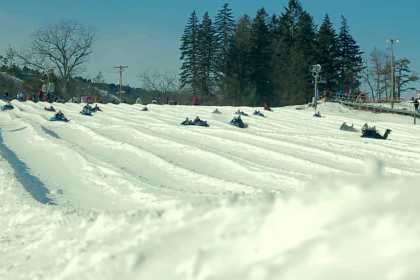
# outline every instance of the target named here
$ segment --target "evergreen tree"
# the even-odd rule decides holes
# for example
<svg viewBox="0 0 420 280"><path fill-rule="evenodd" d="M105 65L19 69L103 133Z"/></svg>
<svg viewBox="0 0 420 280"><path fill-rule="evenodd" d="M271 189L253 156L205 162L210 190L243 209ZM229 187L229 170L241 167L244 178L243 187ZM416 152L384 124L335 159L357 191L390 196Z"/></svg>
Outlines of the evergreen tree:
<svg viewBox="0 0 420 280"><path fill-rule="evenodd" d="M277 36L277 40L281 42L284 48L288 50L290 48L294 45L298 23L301 16L303 12L303 9L298 0L289 0L288 5L285 10L278 19L277 22L278 24L277 29L275 32Z"/></svg>
<svg viewBox="0 0 420 280"><path fill-rule="evenodd" d="M182 64L181 68L180 79L180 85L182 89L187 86L191 88L194 94L198 93L200 87L199 72L198 73L199 65L199 54L198 56L199 48L199 25L197 16L195 10L191 15L185 28L184 33L181 39L181 48L180 46Z"/></svg>
<svg viewBox="0 0 420 280"><path fill-rule="evenodd" d="M252 28L252 22L249 16L246 15L240 18L236 26L233 38L229 50L227 60L227 76L225 80L226 82L226 93L229 100L233 101L234 106L253 104L254 100L249 100L253 98L253 88L250 82L251 71L250 57L252 46L251 40Z"/></svg>
<svg viewBox="0 0 420 280"><path fill-rule="evenodd" d="M413 73L411 69L410 68L410 60L406 58L402 58L402 59L396 61L395 68L396 75L395 78L396 88L397 98L399 99L401 98L401 94L409 90L415 90L415 87L410 87L410 84L419 80L419 78L417 74Z"/></svg>
<svg viewBox="0 0 420 280"><path fill-rule="evenodd" d="M215 26L216 48L216 78L220 81L224 79L227 73L227 58L230 46L231 46L234 30L235 32L235 22L233 18L233 14L231 9L227 3L223 7L218 13L215 19Z"/></svg>
<svg viewBox="0 0 420 280"><path fill-rule="evenodd" d="M347 93L352 94L356 94L360 85L360 76L363 69L363 64L362 53L359 47L356 42L353 38L350 33L349 28L347 21L343 15L342 20L339 37L339 79L340 87L341 91Z"/></svg>
<svg viewBox="0 0 420 280"><path fill-rule="evenodd" d="M313 79L312 74L309 70L311 66L317 63L317 35L316 28L314 23L313 18L307 11L303 11L300 16L298 20L296 32L296 38L295 49L300 52L303 57L303 63L296 66L300 66L299 70L302 74L303 78L301 88L300 87L301 93L299 99L301 98L300 102L304 102L312 97L312 81ZM294 63L293 61L290 63Z"/></svg>
<svg viewBox="0 0 420 280"><path fill-rule="evenodd" d="M271 34L267 22L268 16L265 9L261 8L258 12L252 24L251 40L252 46L250 56L251 68L252 66L251 80L254 84L255 88L255 105L260 105L266 102L270 103L272 100L272 91L271 68L271 59L272 55L271 44Z"/></svg>
<svg viewBox="0 0 420 280"><path fill-rule="evenodd" d="M324 83L320 85L320 90L325 92L328 96L338 91L338 86L339 58L339 52L338 37L336 33L328 15L326 15L320 27L318 35L317 44L318 51L317 54L317 61L322 67L322 72L321 76L324 81Z"/></svg>
<svg viewBox="0 0 420 280"><path fill-rule="evenodd" d="M264 9L260 9L253 21L247 16L242 17L236 26L229 5L225 4L216 16L214 26L207 12L199 24L195 11L189 19L181 41L181 58L182 62L180 82L182 87L188 86L194 93L209 96L219 87L227 99L237 105L260 105L266 102L272 105L282 105L301 104L310 100L313 95L313 80L310 70L311 65L319 63L322 67L321 77L326 82L319 87L328 94L339 91L355 93L358 89L363 68L362 52L350 33L344 16L338 37L328 14L324 19L318 33L311 15L305 11L298 0L289 0L282 15L269 17ZM406 84L404 79L412 78L408 74L406 65L402 63L400 70L402 91ZM380 90L385 93L389 90L389 77L378 73L378 77L386 79L382 84L385 88Z"/></svg>
<svg viewBox="0 0 420 280"><path fill-rule="evenodd" d="M212 93L213 86L214 86L216 67L215 51L216 47L216 40L214 27L208 13L206 12L203 17L202 23L200 24L198 34L198 59L199 63L198 68L198 74L200 82L200 91L203 95L208 96Z"/></svg>
<svg viewBox="0 0 420 280"><path fill-rule="evenodd" d="M316 32L312 17L304 11L298 0L290 0L288 5L278 20L278 24L273 33L275 38L273 63L273 77L275 100L280 105L298 104L308 101L312 93L310 65L314 63L316 40Z"/></svg>

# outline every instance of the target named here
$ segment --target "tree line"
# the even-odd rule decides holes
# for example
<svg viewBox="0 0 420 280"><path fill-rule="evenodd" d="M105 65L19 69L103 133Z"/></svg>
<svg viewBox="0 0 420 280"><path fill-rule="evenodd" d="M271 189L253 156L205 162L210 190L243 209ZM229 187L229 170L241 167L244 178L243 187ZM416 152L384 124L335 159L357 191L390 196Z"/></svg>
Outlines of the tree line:
<svg viewBox="0 0 420 280"><path fill-rule="evenodd" d="M231 105L260 105L267 103L277 106L299 104L309 101L313 95L313 80L310 70L311 65L319 63L322 67L320 91L329 96L339 92L352 95L358 93L364 68L361 49L350 33L350 29L346 19L342 17L341 26L337 32L327 14L318 29L311 14L302 7L298 0L290 0L281 15L269 15L264 8L259 9L254 18L244 14L235 21L232 10L227 3L219 10L213 21L207 11L200 20L195 10L190 16L181 39L181 65L180 81L181 87L189 89L193 94L199 95L206 100L215 99Z"/></svg>

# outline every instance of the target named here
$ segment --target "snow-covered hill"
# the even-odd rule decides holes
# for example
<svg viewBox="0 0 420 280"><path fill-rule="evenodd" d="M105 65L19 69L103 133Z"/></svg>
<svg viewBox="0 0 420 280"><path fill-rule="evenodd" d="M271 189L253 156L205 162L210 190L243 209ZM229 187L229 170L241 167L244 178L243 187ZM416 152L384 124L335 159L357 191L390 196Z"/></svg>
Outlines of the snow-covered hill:
<svg viewBox="0 0 420 280"><path fill-rule="evenodd" d="M149 106L150 111L142 112L139 105L103 105L102 110L91 117L80 116L80 104L53 104L72 120L68 123L48 122L51 113L44 111L44 104L12 102L16 110L0 113L0 279L245 279L416 279L420 273L418 262L420 255L420 192L418 185L420 170L419 127L413 127L408 117L354 111L336 104L321 105L322 118L312 118L312 111L288 107L265 113L267 118L252 116L243 118L250 126L243 130L228 124L237 108L223 107L221 116L212 114L214 107L162 106ZM338 129L343 120L360 128L366 121L382 130L393 129L388 141L362 139L358 133L343 132ZM198 116L209 121L210 128L179 126L185 118ZM254 108L240 108L251 114Z"/></svg>

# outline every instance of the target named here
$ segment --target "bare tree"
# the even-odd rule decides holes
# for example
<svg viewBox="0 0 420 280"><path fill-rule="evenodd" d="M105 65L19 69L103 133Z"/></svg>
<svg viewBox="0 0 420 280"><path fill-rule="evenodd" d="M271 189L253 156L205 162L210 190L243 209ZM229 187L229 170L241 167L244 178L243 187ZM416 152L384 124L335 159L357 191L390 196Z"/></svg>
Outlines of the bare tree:
<svg viewBox="0 0 420 280"><path fill-rule="evenodd" d="M373 81L373 87L376 94L377 100L382 100L384 94L387 95L387 91L388 87L388 74L389 76L388 70L387 57L385 53L379 49L375 48L370 55L370 67L369 71Z"/></svg>
<svg viewBox="0 0 420 280"><path fill-rule="evenodd" d="M168 72L150 71L146 71L139 75L143 88L150 91L156 92L161 100L165 97L168 99L169 98L169 94L178 91L179 87L179 79L176 73Z"/></svg>
<svg viewBox="0 0 420 280"><path fill-rule="evenodd" d="M33 40L29 49L25 52L17 53L18 57L23 60L24 64L35 68L44 71L48 69L55 69L59 76L64 82L65 87L74 75L81 70L82 65L85 64L88 58L92 53L92 47L94 40L94 33L89 28L85 27L74 21L63 21L59 23L51 25L39 30L33 34Z"/></svg>
<svg viewBox="0 0 420 280"><path fill-rule="evenodd" d="M363 79L368 86L371 93L372 99L375 102L376 99L375 90L372 84L372 72L370 68L369 70L369 64L367 60L364 60L364 68L361 74Z"/></svg>

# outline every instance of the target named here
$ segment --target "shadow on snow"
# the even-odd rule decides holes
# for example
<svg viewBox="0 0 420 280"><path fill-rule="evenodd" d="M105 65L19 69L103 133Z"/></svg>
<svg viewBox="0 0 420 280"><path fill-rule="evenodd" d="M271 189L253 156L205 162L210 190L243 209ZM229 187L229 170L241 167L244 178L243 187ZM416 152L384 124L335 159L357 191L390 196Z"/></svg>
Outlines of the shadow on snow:
<svg viewBox="0 0 420 280"><path fill-rule="evenodd" d="M0 134L0 154L6 159L13 169L16 177L18 181L22 184L25 189L34 199L43 204L55 205L54 201L48 197L49 191L41 181L36 177L30 174L28 168L25 163L20 160L13 151L8 148L5 144L1 132Z"/></svg>

